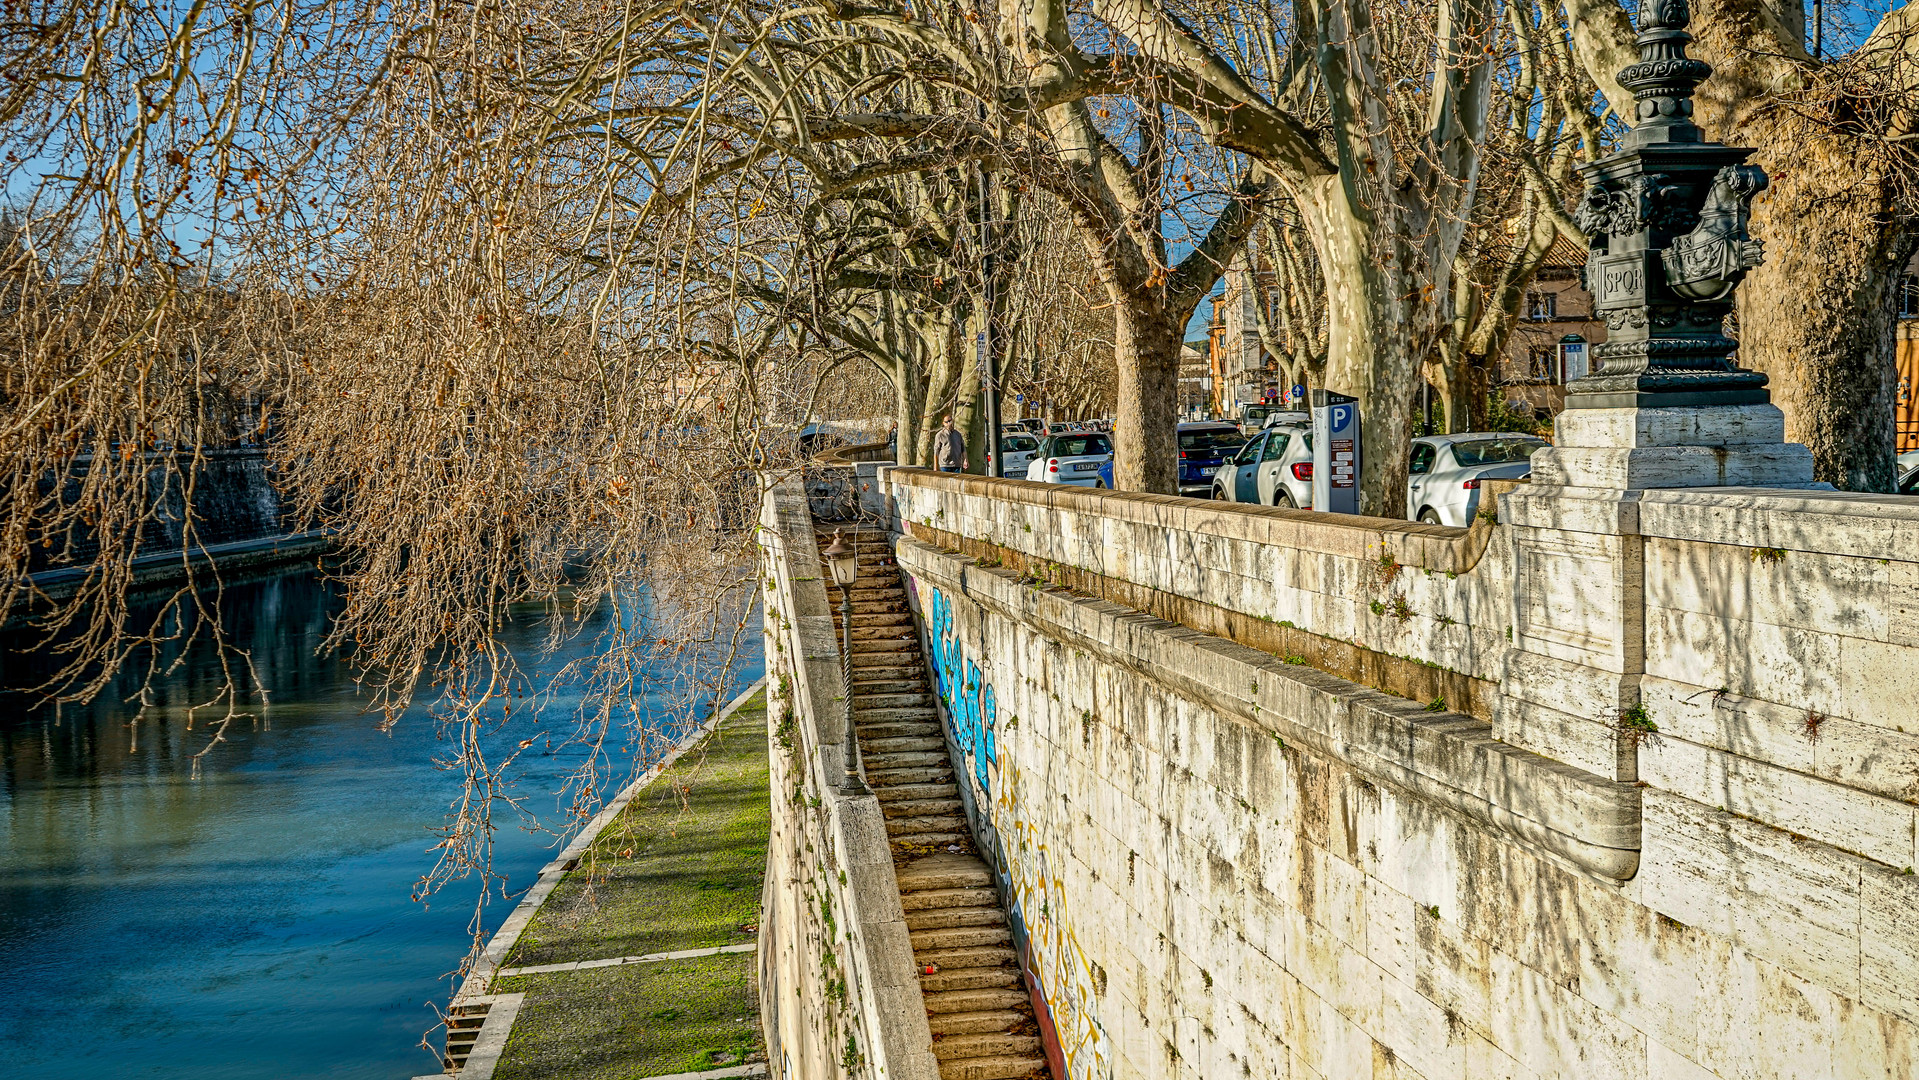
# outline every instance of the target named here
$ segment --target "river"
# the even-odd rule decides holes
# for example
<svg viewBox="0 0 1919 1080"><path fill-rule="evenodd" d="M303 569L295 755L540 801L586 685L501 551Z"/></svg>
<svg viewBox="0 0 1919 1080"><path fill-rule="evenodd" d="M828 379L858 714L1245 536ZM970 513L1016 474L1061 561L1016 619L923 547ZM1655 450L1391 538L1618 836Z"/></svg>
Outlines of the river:
<svg viewBox="0 0 1919 1080"><path fill-rule="evenodd" d="M131 728L132 709L111 692L90 708L33 711L18 694L0 698L0 1075L50 1080L144 1077L226 1080L315 1077L391 1080L438 1071L434 1058L418 1045L454 986L450 976L467 950L477 879L451 884L423 905L409 898L460 778L433 763L449 749L418 710L389 732L378 731L342 659L314 655L336 597L312 570L302 569L231 587L223 600L223 618L256 663L272 698L263 724L237 723L194 778L188 757L205 745L206 725L184 731L184 703L209 696L218 679L203 654L155 685L160 708ZM487 738L500 751L534 737L520 761L518 791L548 823L558 819L554 788L575 759L545 749L541 732L567 730L577 695L556 687L542 714L524 710ZM525 830L503 810L494 861L515 900L555 850L554 837ZM528 617L506 635L538 685L588 647L591 632L551 657L535 657L545 632ZM677 712L663 694L645 700L649 723L670 728ZM30 673L22 657L0 653L7 682L18 686ZM757 651L733 673L734 688L759 677ZM489 932L511 908L496 894L485 915Z"/></svg>

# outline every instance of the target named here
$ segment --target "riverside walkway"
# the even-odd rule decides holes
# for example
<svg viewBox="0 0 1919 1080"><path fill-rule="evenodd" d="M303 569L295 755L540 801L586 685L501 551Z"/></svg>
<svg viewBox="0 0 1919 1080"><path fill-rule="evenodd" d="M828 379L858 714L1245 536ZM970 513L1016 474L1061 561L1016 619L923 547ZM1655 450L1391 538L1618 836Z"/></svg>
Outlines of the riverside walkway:
<svg viewBox="0 0 1919 1080"><path fill-rule="evenodd" d="M463 1024L457 998L449 1050L466 1062L458 1074L471 1080L595 1080L615 1077L758 1076L766 1070L756 994L754 952L769 823L768 773L764 691L760 689L636 793L581 852L561 863L564 873L520 932L482 995L468 999L490 1005L491 1019Z"/></svg>

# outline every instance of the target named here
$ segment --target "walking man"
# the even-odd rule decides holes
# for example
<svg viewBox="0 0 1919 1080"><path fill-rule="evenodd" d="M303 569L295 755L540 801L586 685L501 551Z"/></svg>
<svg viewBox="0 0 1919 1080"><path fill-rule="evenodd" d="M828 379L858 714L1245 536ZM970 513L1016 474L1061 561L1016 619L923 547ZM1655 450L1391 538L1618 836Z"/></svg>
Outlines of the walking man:
<svg viewBox="0 0 1919 1080"><path fill-rule="evenodd" d="M966 459L966 448L963 435L954 425L951 413L943 415L941 428L935 437L934 456L936 470L943 472L960 472L964 470Z"/></svg>

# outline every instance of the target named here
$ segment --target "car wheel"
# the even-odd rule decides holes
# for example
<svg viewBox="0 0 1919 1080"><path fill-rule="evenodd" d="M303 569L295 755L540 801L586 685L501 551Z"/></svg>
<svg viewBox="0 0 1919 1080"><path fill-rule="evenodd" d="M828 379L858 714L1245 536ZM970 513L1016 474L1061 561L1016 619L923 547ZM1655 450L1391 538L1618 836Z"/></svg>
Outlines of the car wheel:
<svg viewBox="0 0 1919 1080"><path fill-rule="evenodd" d="M1418 519L1421 523L1433 525L1438 525L1442 524L1441 520L1435 511L1430 508L1425 508L1420 513Z"/></svg>
<svg viewBox="0 0 1919 1080"><path fill-rule="evenodd" d="M1282 489L1276 493L1273 506L1281 508L1297 508L1289 491Z"/></svg>
<svg viewBox="0 0 1919 1080"><path fill-rule="evenodd" d="M1231 501L1224 488L1216 487L1213 488L1212 497L1214 501Z"/></svg>

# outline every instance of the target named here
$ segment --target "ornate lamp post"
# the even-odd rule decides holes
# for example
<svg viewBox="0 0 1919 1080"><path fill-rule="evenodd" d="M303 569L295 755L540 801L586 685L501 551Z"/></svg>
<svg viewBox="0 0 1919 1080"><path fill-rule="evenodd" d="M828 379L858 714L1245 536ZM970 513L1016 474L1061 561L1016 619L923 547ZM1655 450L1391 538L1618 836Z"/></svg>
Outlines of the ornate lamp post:
<svg viewBox="0 0 1919 1080"><path fill-rule="evenodd" d="M844 795L864 795L868 789L859 776L857 738L851 699L851 610L850 591L857 580L859 569L856 549L846 543L840 530L836 530L831 542L822 554L841 593L842 650L841 657L844 715L844 774L837 789Z"/></svg>
<svg viewBox="0 0 1919 1080"><path fill-rule="evenodd" d="M1641 0L1638 40L1641 60L1619 72L1619 82L1637 97L1633 126L1620 152L1580 169L1588 185L1574 216L1592 243L1584 275L1598 317L1605 319L1609 339L1592 350L1600 369L1568 385L1567 409L1766 404L1769 400L1765 374L1741 369L1729 359L1737 344L1722 333L1736 284L1761 261L1761 246L1748 232L1750 200L1768 184L1763 170L1743 162L1754 151L1708 141L1691 119L1693 90L1713 72L1708 63L1685 56L1690 15L1686 0Z"/></svg>

